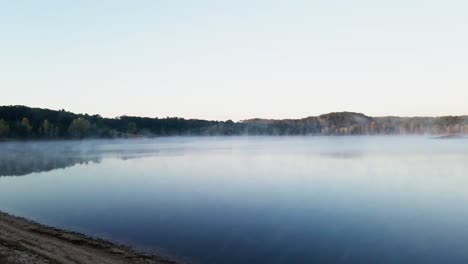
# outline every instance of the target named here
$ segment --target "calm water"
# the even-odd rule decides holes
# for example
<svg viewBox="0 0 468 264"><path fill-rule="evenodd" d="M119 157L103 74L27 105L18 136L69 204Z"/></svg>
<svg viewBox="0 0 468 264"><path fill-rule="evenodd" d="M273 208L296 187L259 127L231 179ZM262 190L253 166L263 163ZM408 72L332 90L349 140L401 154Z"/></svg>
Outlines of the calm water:
<svg viewBox="0 0 468 264"><path fill-rule="evenodd" d="M37 220L44 223L126 243L143 250L174 256L197 263L453 263L468 263L468 140L438 140L421 137L241 137L198 138L194 137L147 140L26 143L0 143L0 210Z"/></svg>

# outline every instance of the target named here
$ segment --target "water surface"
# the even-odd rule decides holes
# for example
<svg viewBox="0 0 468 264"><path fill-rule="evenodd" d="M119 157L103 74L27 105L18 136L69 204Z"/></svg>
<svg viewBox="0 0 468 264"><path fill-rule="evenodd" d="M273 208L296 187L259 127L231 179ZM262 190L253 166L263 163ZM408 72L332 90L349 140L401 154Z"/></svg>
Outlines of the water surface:
<svg viewBox="0 0 468 264"><path fill-rule="evenodd" d="M20 143L0 143L0 210L26 217L48 224L131 245L145 251L173 256L200 263L468 263L468 191L468 140L436 140L425 137L187 137L145 140Z"/></svg>

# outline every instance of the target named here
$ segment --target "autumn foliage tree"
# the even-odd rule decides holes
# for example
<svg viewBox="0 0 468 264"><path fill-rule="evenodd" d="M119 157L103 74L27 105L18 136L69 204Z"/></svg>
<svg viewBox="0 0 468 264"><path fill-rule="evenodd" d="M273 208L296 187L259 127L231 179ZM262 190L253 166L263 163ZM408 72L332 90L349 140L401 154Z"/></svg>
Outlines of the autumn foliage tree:
<svg viewBox="0 0 468 264"><path fill-rule="evenodd" d="M78 118L73 120L68 129L68 132L71 137L76 138L83 138L87 136L91 127L91 125L89 121L81 117Z"/></svg>

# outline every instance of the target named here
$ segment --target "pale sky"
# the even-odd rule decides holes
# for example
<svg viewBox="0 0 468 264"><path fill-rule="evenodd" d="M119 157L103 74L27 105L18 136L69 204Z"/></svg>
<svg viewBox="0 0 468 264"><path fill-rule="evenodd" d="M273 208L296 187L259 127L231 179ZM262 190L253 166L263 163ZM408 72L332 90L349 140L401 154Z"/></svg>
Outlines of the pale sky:
<svg viewBox="0 0 468 264"><path fill-rule="evenodd" d="M306 0L240 0L232 1L210 0L185 1L177 0L96 0L82 1L68 0L14 1L0 0L0 105L18 104L114 117L126 114L155 117L177 116L191 118L240 120L253 117L274 118L296 118L336 111L355 111L375 116L388 115L455 115L468 114L468 1L400 0L387 1L365 0L320 1Z"/></svg>

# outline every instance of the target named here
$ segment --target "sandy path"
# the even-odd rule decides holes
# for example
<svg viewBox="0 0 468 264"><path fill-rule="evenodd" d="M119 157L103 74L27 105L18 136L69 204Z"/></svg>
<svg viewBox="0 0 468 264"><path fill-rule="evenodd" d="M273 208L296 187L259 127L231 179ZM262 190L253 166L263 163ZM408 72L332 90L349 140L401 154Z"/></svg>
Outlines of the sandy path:
<svg viewBox="0 0 468 264"><path fill-rule="evenodd" d="M101 263L102 264L122 264L126 263L131 264L163 264L174 263L157 257L140 254L133 251L126 247L113 244L109 242L90 238L80 234L69 232L48 227L20 218L14 217L10 215L0 212L0 263L11 264L40 264L44 263L91 264Z"/></svg>

